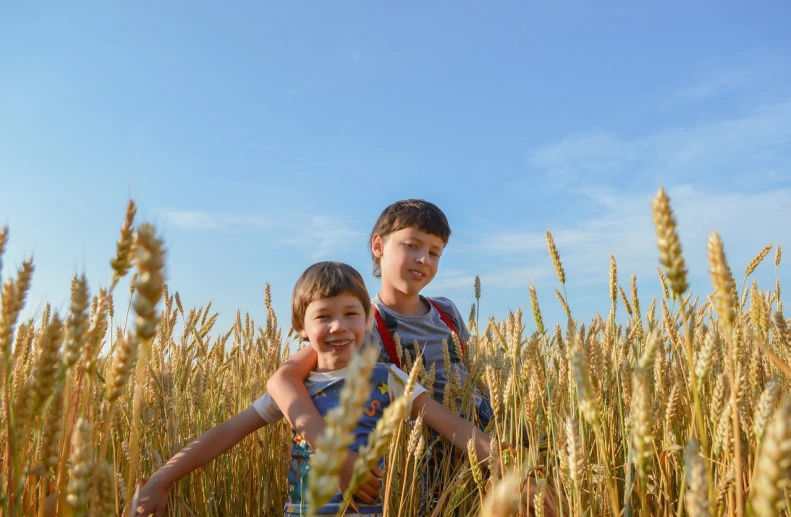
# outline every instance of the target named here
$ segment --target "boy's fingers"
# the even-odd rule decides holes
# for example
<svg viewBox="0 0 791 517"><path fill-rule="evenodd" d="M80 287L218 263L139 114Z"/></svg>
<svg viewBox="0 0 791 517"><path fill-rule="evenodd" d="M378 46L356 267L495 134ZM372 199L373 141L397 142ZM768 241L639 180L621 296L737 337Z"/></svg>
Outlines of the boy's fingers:
<svg viewBox="0 0 791 517"><path fill-rule="evenodd" d="M382 478L383 476L383 474L380 469L376 466L375 466L370 469L371 474L377 478Z"/></svg>
<svg viewBox="0 0 791 517"><path fill-rule="evenodd" d="M381 485L377 478L370 477L362 486L369 488L369 492L376 494L378 494L381 488Z"/></svg>
<svg viewBox="0 0 791 517"><path fill-rule="evenodd" d="M382 476L380 471L376 470L376 471L371 470L369 475L365 481L366 485L370 486L377 491L381 489L381 480Z"/></svg>
<svg viewBox="0 0 791 517"><path fill-rule="evenodd" d="M365 485L362 485L358 490L355 495L358 499L364 503L369 504L373 504L378 497L378 492L376 491L371 495L371 489Z"/></svg>
<svg viewBox="0 0 791 517"><path fill-rule="evenodd" d="M368 504L372 503L378 499L381 486L377 478L373 476L368 476L365 482L362 483L357 490L356 496Z"/></svg>

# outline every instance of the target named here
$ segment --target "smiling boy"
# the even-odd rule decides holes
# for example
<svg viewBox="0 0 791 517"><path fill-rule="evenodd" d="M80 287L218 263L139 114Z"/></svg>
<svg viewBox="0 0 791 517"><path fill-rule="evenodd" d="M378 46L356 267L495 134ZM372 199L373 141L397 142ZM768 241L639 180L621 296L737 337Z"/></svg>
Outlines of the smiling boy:
<svg viewBox="0 0 791 517"><path fill-rule="evenodd" d="M394 202L381 213L371 232L369 243L374 275L381 278L381 287L378 295L371 301L376 319L375 339L382 345L379 360L401 367L393 336L398 333L403 351L413 359L422 352L426 371L435 370L433 393L434 400L442 403L450 372L446 371L443 342L447 343L451 369L458 372L461 384L465 383L468 373L453 343L453 333L458 338L463 351L469 339L469 334L458 310L451 300L443 297L427 298L419 293L436 277L442 254L451 234L450 226L444 213L432 203L417 198ZM315 354L308 348L298 352L271 377L266 388L294 427L312 443L324 428L324 422L313 406L303 383L316 363ZM484 430L491 416L491 409L486 398L476 392L476 414L466 417L477 418L478 426ZM380 473L376 469L356 494L364 500L378 496L380 485L376 478ZM352 451L348 456L341 472L341 489L348 483L356 456ZM429 474L434 478L435 470L432 461Z"/></svg>

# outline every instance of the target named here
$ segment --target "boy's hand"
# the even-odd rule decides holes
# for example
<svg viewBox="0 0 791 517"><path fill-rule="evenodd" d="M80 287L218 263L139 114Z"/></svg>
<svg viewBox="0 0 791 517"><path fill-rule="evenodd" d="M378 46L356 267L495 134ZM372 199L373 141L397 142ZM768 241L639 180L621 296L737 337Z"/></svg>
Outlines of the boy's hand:
<svg viewBox="0 0 791 517"><path fill-rule="evenodd" d="M157 479L153 477L140 489L138 496L138 504L135 515L138 517L147 517L150 515L157 517L161 517L165 513L167 498L167 489L159 483Z"/></svg>
<svg viewBox="0 0 791 517"><path fill-rule="evenodd" d="M366 480L360 486L354 495L363 502L367 504L372 504L378 499L381 486L379 479L383 477L381 472L375 465ZM358 457L356 452L348 450L345 460L340 472L339 485L340 490L342 494L348 487L352 477L355 463Z"/></svg>

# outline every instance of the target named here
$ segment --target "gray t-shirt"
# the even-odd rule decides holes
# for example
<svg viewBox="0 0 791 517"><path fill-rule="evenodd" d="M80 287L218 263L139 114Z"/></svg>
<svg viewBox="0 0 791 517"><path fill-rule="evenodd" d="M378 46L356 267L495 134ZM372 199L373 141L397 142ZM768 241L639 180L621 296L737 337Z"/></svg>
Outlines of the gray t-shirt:
<svg viewBox="0 0 791 517"><path fill-rule="evenodd" d="M435 366L434 399L442 404L445 389L448 379L448 374L445 370L443 347L443 340L447 340L449 352L451 368L458 366L462 384L466 382L468 373L455 348L450 328L445 324L436 308L432 306L426 314L418 316L410 316L397 313L387 307L377 295L372 301L377 308L391 335L398 334L404 352L409 354L413 362L417 354L415 346L416 340L422 352L425 370L429 372L433 363ZM444 311L452 322L460 338L465 345L469 342L469 332L455 304L446 297L432 297L431 299ZM379 362L392 363L375 325L373 333L374 343L380 346ZM421 296L422 300L429 304L425 297Z"/></svg>

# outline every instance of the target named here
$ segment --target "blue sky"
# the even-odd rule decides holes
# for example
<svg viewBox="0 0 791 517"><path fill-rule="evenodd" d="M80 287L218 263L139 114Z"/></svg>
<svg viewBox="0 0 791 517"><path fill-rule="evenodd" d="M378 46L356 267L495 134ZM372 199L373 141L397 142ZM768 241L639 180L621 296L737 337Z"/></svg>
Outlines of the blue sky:
<svg viewBox="0 0 791 517"><path fill-rule="evenodd" d="M650 201L660 184L667 188L678 217L693 290L702 295L710 288L705 257L706 235L720 231L731 266L739 278L749 260L768 242L791 248L791 39L787 26L791 9L787 2L700 2L643 3L409 2L236 3L196 2L25 3L0 7L0 224L10 225L11 239L4 260L4 276L32 253L37 267L28 308L35 313L47 301L65 312L71 275L85 270L93 290L109 283L111 258L128 197L139 203L138 220L155 222L168 244L168 282L188 307L213 302L222 330L229 326L238 307L263 323L263 285L270 281L279 319L288 329L288 300L295 279L311 262L328 259L347 261L365 273L372 295L377 289L366 247L368 233L380 211L394 200L418 196L439 204L454 229L437 277L425 293L452 297L465 315L473 299L472 280L479 273L483 284L482 314L501 318L518 306L529 312L528 284L536 283L546 322L562 319L552 288L557 287L543 233L552 230L565 265L571 309L583 320L608 309L608 256L616 255L621 283L636 273L644 310L659 288ZM770 257L756 276L766 290L775 282ZM788 258L779 273L791 290Z"/></svg>

